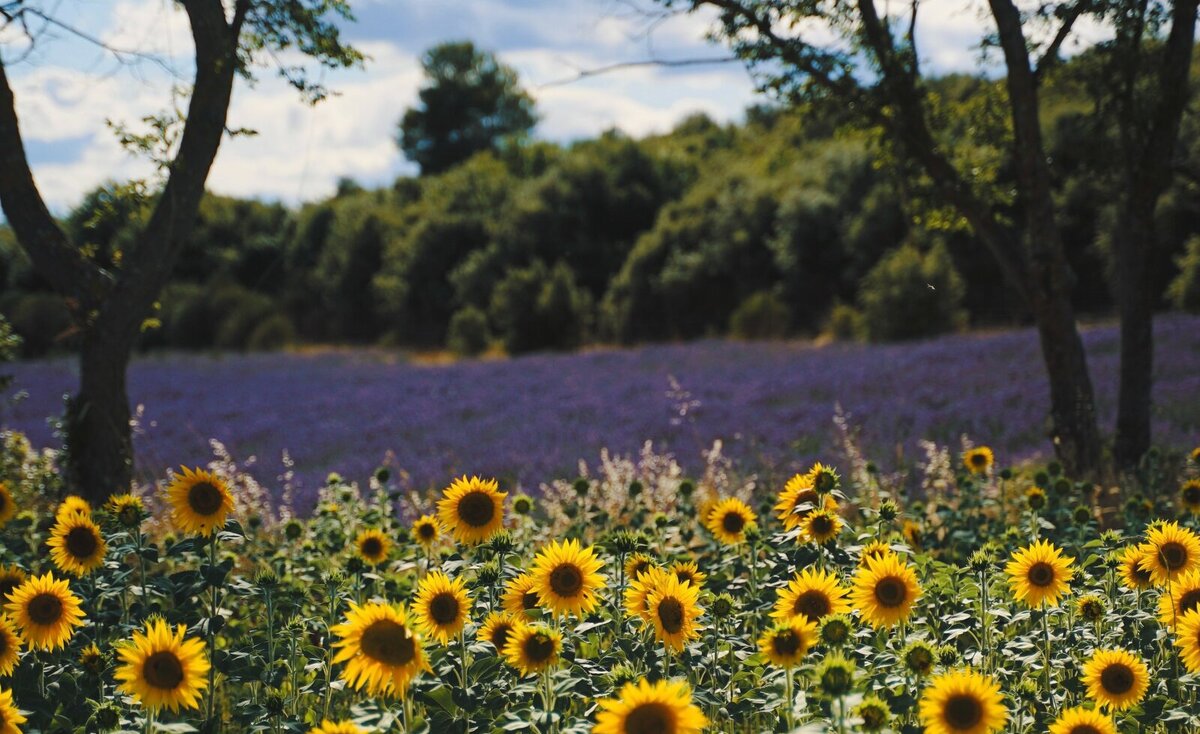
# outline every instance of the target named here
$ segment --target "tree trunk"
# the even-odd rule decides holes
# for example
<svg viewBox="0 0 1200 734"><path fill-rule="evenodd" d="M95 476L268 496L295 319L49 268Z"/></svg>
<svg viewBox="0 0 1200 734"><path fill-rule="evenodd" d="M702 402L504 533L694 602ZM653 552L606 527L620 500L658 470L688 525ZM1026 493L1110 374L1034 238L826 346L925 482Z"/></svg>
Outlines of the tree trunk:
<svg viewBox="0 0 1200 734"><path fill-rule="evenodd" d="M1120 213L1114 233L1114 246L1117 268L1118 305L1120 318L1120 355L1118 409L1114 447L1114 459L1118 468L1134 467L1150 447L1151 427L1153 352L1153 297L1148 265L1148 248L1153 236L1153 215L1137 202L1128 202L1126 211Z"/></svg>
<svg viewBox="0 0 1200 734"><path fill-rule="evenodd" d="M128 344L109 329L91 328L83 336L80 357L80 390L69 402L66 419L68 484L91 502L100 503L113 494L130 491L133 473L133 453L131 437L130 413L126 389L126 371L131 350Z"/></svg>

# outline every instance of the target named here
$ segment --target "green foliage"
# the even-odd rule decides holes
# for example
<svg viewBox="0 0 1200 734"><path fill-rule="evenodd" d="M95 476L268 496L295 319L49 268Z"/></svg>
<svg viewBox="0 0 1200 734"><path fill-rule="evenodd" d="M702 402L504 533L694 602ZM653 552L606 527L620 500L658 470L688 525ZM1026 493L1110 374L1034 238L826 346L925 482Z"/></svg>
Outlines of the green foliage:
<svg viewBox="0 0 1200 734"><path fill-rule="evenodd" d="M960 310L964 286L952 263L944 246L940 242L924 253L910 242L885 256L865 277L859 299L866 335L874 341L906 340L939 334L962 327L966 315Z"/></svg>
<svg viewBox="0 0 1200 734"><path fill-rule="evenodd" d="M1188 241L1185 253L1179 257L1178 262L1179 272L1168 288L1167 295L1173 306L1178 309L1200 314L1200 236L1195 236Z"/></svg>
<svg viewBox="0 0 1200 734"><path fill-rule="evenodd" d="M4 299L4 311L12 329L22 339L23 351L26 356L42 356L54 350L69 347L71 343L70 338L74 332L72 319L61 298L47 291L13 294Z"/></svg>
<svg viewBox="0 0 1200 734"><path fill-rule="evenodd" d="M778 339L787 335L790 327L791 314L787 306L778 295L771 291L760 291L751 295L740 304L731 315L729 329L731 335L744 339Z"/></svg>
<svg viewBox="0 0 1200 734"><path fill-rule="evenodd" d="M472 305L468 305L455 312L450 321L447 338L447 346L457 354L465 356L476 356L487 349L490 339L490 334L487 315L482 309Z"/></svg>
<svg viewBox="0 0 1200 734"><path fill-rule="evenodd" d="M493 291L489 314L507 350L513 354L546 349L568 349L579 345L587 335L591 302L587 293L580 289L569 266L559 261L550 269L539 259L527 267L511 270Z"/></svg>
<svg viewBox="0 0 1200 734"><path fill-rule="evenodd" d="M852 341L862 339L866 336L866 329L862 312L850 305L842 302L836 302L827 316L825 331L833 338L840 341Z"/></svg>
<svg viewBox="0 0 1200 734"><path fill-rule="evenodd" d="M443 43L425 52L422 63L428 83L419 90L420 106L407 110L399 125L398 144L408 158L419 165L423 174L440 173L480 152L499 150L509 138L522 136L536 124L533 99L520 88L515 70L499 62L493 54L478 49L469 41Z"/></svg>
<svg viewBox="0 0 1200 734"><path fill-rule="evenodd" d="M14 361L18 356L22 342L22 338L13 331L10 323L0 314L0 364ZM12 384L13 376L5 374L0 374L0 395Z"/></svg>

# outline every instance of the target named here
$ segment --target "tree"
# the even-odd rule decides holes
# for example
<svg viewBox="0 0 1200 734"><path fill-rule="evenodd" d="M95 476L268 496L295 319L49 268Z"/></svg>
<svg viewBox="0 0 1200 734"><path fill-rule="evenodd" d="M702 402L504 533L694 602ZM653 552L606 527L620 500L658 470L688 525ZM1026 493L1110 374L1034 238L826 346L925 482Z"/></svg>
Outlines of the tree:
<svg viewBox="0 0 1200 734"><path fill-rule="evenodd" d="M476 153L487 150L499 151L505 141L527 133L537 122L533 99L520 88L516 71L499 62L493 54L479 50L470 41L442 43L426 52L422 64L429 83L419 91L420 106L408 109L399 124L398 144L406 156L420 166L422 174L438 173L466 160Z"/></svg>
<svg viewBox="0 0 1200 734"><path fill-rule="evenodd" d="M100 264L53 219L37 188L25 153L14 97L4 65L0 60L0 204L20 244L38 272L65 301L80 332L80 390L69 402L66 419L68 483L72 490L96 501L129 488L134 467L125 372L140 331L194 224L208 174L227 128L226 119L235 77L249 78L254 64L277 58L276 53L295 48L325 67L347 67L361 64L363 56L342 42L336 19L352 19L347 0L178 0L188 18L194 44L195 74L185 115L175 119L168 115L154 118L159 137L122 134L124 140L155 151L164 177L160 190L148 194L149 215L117 265ZM71 28L27 0L0 1L0 27L28 28L27 19L34 16ZM279 73L313 102L327 94L321 86L310 83L304 69L286 65Z"/></svg>

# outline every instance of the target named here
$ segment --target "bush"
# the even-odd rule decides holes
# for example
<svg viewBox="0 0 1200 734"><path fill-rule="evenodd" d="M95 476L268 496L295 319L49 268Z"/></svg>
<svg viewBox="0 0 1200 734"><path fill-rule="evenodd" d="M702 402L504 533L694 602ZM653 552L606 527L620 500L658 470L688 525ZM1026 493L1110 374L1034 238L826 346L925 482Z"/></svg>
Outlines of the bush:
<svg viewBox="0 0 1200 734"><path fill-rule="evenodd" d="M771 291L759 291L749 296L735 309L730 318L730 331L733 336L744 339L777 339L786 336L789 330L791 315L787 306L778 295Z"/></svg>
<svg viewBox="0 0 1200 734"><path fill-rule="evenodd" d="M834 305L827 318L825 332L838 341L850 341L862 339L865 335L865 328L863 314L851 305L839 302Z"/></svg>
<svg viewBox="0 0 1200 734"><path fill-rule="evenodd" d="M296 333L294 326L286 315L277 312L267 317L258 323L251 332L245 344L245 349L251 351L271 351L284 348L295 341Z"/></svg>
<svg viewBox="0 0 1200 734"><path fill-rule="evenodd" d="M1168 287L1167 295L1173 306L1177 309L1194 313L1200 313L1200 236L1195 236L1188 240L1185 251L1176 261L1180 271Z"/></svg>
<svg viewBox="0 0 1200 734"><path fill-rule="evenodd" d="M54 293L46 292L33 292L20 295L7 307L7 316L13 331L24 341L23 355L29 357L36 357L44 355L56 347L65 346L64 339L72 331L73 321L62 298Z"/></svg>
<svg viewBox="0 0 1200 734"><path fill-rule="evenodd" d="M454 313L450 321L448 329L447 346L457 354L465 356L474 356L480 354L487 348L490 338L487 317L484 311L474 306L468 305Z"/></svg>
<svg viewBox="0 0 1200 734"><path fill-rule="evenodd" d="M490 314L508 351L514 354L544 349L569 349L581 343L587 331L591 302L587 294L578 287L573 273L567 265L559 263L549 270L542 261L535 261L529 267L510 270L493 291Z"/></svg>
<svg viewBox="0 0 1200 734"><path fill-rule="evenodd" d="M260 324L277 315L275 304L268 297L237 287L223 292L214 299L214 306L220 320L213 346L222 349L243 350L249 348L251 337Z"/></svg>
<svg viewBox="0 0 1200 734"><path fill-rule="evenodd" d="M939 243L924 254L911 242L887 254L864 278L859 295L866 336L874 341L915 339L951 331L964 325L965 315L961 309L964 292L963 281L954 268L945 247Z"/></svg>

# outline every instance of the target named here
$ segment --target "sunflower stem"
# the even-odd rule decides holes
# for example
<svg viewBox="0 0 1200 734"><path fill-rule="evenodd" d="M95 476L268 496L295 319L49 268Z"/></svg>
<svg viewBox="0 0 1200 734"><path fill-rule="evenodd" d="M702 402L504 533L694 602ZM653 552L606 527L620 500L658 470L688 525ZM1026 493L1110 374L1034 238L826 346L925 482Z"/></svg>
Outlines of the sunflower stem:
<svg viewBox="0 0 1200 734"><path fill-rule="evenodd" d="M210 588L210 615L206 629L206 634L209 654L212 658L208 673L207 720L209 724L215 724L216 710L216 694L215 679L216 675L215 654L216 650L215 639L214 620L218 615L218 587L209 580ZM218 538L215 532L209 542L209 574L215 574Z"/></svg>
<svg viewBox="0 0 1200 734"><path fill-rule="evenodd" d="M1051 642L1048 619L1049 617L1049 609L1043 602L1042 607L1042 625L1045 645L1044 650L1044 682L1050 705L1051 710L1056 710L1052 688L1051 661Z"/></svg>
<svg viewBox="0 0 1200 734"><path fill-rule="evenodd" d="M784 711L787 728L789 732L794 728L794 704L795 700L794 691L794 677L793 670L790 666L785 669L785 700Z"/></svg>

